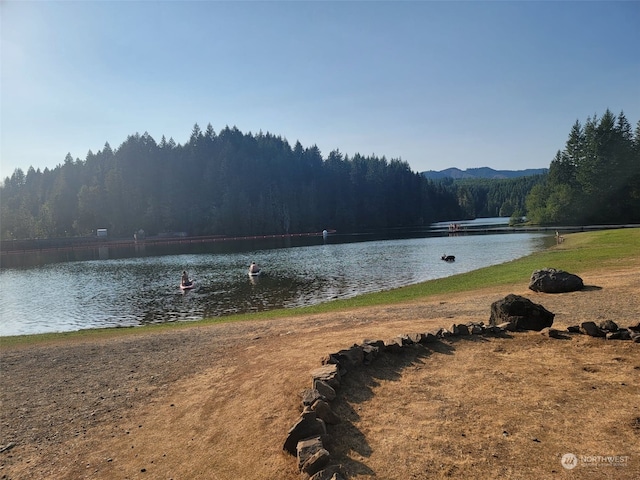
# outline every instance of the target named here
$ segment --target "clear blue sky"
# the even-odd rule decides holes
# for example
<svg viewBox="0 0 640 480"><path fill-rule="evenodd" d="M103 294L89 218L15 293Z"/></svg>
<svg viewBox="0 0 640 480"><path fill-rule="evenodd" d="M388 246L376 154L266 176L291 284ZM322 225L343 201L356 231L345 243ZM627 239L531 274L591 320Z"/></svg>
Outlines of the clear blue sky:
<svg viewBox="0 0 640 480"><path fill-rule="evenodd" d="M406 160L414 171L487 166L500 170L548 167L557 150L562 149L573 123L609 109L616 115L623 109L633 128L640 117L640 2L428 2L352 2L82 1L1 1L1 179L12 173L16 167L52 168L63 162L67 153L84 160L88 151L98 152L107 141L115 149L131 134L148 132L155 140L172 137L178 143L186 143L195 122L204 130L210 122L217 133L228 124L246 132L270 132L307 147L317 144L325 158L331 150Z"/></svg>

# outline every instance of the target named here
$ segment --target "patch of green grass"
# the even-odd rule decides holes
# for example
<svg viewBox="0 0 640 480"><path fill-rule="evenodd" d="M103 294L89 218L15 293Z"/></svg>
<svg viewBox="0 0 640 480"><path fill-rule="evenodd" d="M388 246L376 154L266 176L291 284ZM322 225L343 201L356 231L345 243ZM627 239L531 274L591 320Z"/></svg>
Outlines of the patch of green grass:
<svg viewBox="0 0 640 480"><path fill-rule="evenodd" d="M72 332L0 337L0 347L14 345L87 338L95 339L189 327L236 321L269 319L332 312L346 309L407 302L435 295L463 292L485 287L517 284L528 281L533 271L548 267L558 268L576 274L598 268L629 266L640 266L640 229L615 229L565 235L565 241L561 244L516 260L466 273L382 292L361 295L353 298L333 301L313 306L212 318L194 322L179 322L127 328L92 329Z"/></svg>

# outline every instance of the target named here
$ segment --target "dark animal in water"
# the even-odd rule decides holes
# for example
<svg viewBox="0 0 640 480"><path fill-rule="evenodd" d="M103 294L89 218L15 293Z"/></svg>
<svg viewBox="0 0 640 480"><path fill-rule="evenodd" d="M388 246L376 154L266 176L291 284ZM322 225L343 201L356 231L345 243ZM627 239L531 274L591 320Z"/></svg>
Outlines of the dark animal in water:
<svg viewBox="0 0 640 480"><path fill-rule="evenodd" d="M448 262L452 262L455 261L455 256L451 255L447 255L443 254L441 258L443 260Z"/></svg>

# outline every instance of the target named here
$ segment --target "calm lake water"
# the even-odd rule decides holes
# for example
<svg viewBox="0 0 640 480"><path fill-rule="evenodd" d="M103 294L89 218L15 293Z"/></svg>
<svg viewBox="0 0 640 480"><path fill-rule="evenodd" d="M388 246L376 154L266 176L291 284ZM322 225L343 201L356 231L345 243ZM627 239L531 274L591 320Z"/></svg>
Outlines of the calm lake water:
<svg viewBox="0 0 640 480"><path fill-rule="evenodd" d="M318 238L314 240L317 244L287 248L250 250L232 253L202 253L57 263L22 269L4 269L0 271L0 336L28 334L179 321L186 321L237 313L310 305L369 292L375 292L469 271L515 259L545 248L552 236L547 233L511 233L501 234L447 236L335 243ZM193 290L183 292L177 287L184 268L197 283ZM263 275L256 278L247 276L247 266L254 260L263 268ZM439 258L445 253L456 255L456 261L448 264Z"/></svg>

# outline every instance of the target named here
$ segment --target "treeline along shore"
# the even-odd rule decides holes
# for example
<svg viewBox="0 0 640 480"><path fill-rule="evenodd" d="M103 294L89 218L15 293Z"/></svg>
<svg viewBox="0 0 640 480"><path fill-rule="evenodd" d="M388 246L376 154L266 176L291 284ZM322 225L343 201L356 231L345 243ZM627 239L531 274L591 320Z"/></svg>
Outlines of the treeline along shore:
<svg viewBox="0 0 640 480"><path fill-rule="evenodd" d="M325 159L316 145L305 149L298 141L293 147L283 138L268 133L250 134L228 127L216 134L210 124L204 133L195 125L189 141L182 146L164 138L158 143L147 133L132 135L114 151L107 142L101 151L88 153L84 161L68 155L64 163L52 170L29 170L26 174L19 170L5 180L2 190L2 239L69 237L90 235L100 229L106 229L113 237L130 237L141 230L151 236L166 232L186 232L191 236L223 235L228 236L273 235L321 231L326 228L350 233L365 228L389 228L429 224L435 221L459 218L463 215L453 192L412 171L407 162L383 157L356 155L349 157L334 149Z"/></svg>
<svg viewBox="0 0 640 480"><path fill-rule="evenodd" d="M216 133L209 123L204 133L196 123L188 142L182 145L164 137L157 143L148 133L131 135L115 150L107 143L98 153L88 152L84 160L67 155L63 163L52 169L18 169L0 185L0 241L43 238L86 237L107 230L111 238L130 238L134 235L158 236L165 232L181 232L190 237L287 235L331 229L346 233L377 229L426 227L435 222L490 216L511 216L515 223L525 218L530 225L597 225L640 223L640 121L634 132L623 112L616 116L608 110L601 116L574 123L564 149L558 151L545 175L494 181L432 180L412 170L406 161L375 156L343 155L337 148L324 157L317 146L304 147L298 142L292 147L285 138L268 133L251 134L227 127Z"/></svg>

